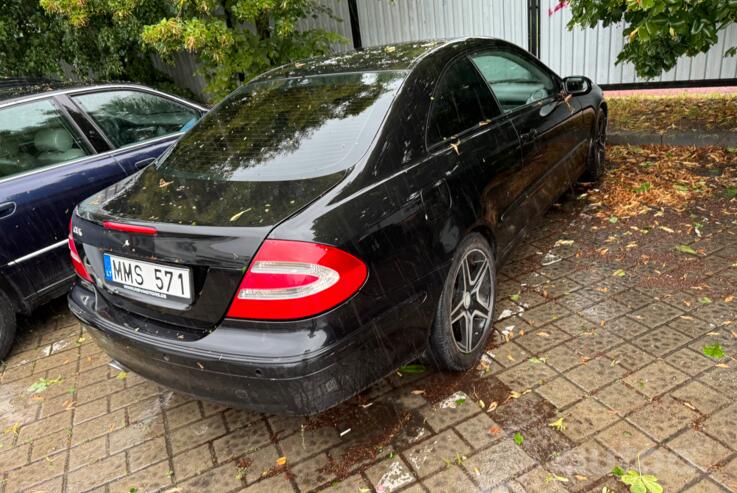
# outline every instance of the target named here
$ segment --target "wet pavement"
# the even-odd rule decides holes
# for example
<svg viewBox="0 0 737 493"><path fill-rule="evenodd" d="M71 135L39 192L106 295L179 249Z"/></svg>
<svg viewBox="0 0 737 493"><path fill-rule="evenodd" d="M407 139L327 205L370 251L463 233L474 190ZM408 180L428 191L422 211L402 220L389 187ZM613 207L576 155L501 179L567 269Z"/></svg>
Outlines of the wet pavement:
<svg viewBox="0 0 737 493"><path fill-rule="evenodd" d="M493 491L500 492L624 491L629 489L613 472L632 470L651 476L669 492L737 492L737 338L735 288L737 277L737 206L734 200L711 194L698 195L680 207L653 207L628 219L614 216L598 192L579 188L551 210L499 273L495 339L478 368L465 374L441 374L417 365L406 367L344 405L312 418L286 418L233 410L173 393L130 373L122 373L108 366L109 361L68 313L63 299L43 308L23 323L18 341L0 376L0 492L75 492L274 492L323 490L345 492ZM707 157L696 173L713 168Z"/></svg>

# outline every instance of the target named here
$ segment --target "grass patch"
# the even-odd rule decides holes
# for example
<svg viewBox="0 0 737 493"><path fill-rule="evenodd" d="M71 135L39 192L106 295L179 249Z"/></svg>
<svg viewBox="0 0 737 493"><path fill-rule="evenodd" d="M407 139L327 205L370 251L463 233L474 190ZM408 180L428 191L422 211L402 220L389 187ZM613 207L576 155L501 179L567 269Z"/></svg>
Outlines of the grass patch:
<svg viewBox="0 0 737 493"><path fill-rule="evenodd" d="M702 132L706 131L717 132L737 131L737 94L707 94L689 95L676 95L651 96L645 95L608 97L610 131L615 132L653 131L658 132Z"/></svg>

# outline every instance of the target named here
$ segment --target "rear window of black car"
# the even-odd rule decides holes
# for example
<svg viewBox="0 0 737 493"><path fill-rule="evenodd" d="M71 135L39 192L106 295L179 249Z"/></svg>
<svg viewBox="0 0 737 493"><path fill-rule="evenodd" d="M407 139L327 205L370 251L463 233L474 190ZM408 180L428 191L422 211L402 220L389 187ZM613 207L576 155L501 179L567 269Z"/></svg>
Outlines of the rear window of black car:
<svg viewBox="0 0 737 493"><path fill-rule="evenodd" d="M161 174L198 179L238 181L273 181L322 176L351 167L366 152L406 74L401 71L333 74L271 80L247 84L230 95L180 140L159 166Z"/></svg>

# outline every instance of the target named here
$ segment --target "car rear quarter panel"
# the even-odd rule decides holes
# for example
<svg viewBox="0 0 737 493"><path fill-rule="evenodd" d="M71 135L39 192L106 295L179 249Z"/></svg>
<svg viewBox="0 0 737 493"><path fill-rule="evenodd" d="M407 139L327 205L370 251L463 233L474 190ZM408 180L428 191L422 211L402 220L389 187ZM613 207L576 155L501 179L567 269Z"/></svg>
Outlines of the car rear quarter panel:
<svg viewBox="0 0 737 493"><path fill-rule="evenodd" d="M360 295L371 301L374 313L380 313L398 306L405 306L407 317L378 325L388 345L410 340L419 353L425 348L438 299L452 255L458 243L469 229L477 224L480 211L478 201L462 195L479 196L478 183L467 182L472 191L458 190L455 197L446 179L456 163L457 154L449 147L428 154L425 147L424 134L425 123L435 81L446 60L456 53L444 53L437 56L433 63L423 63L408 76L368 154L353 169L343 182L299 214L276 227L270 234L271 238L310 241L335 245L357 256L367 263L370 274Z"/></svg>

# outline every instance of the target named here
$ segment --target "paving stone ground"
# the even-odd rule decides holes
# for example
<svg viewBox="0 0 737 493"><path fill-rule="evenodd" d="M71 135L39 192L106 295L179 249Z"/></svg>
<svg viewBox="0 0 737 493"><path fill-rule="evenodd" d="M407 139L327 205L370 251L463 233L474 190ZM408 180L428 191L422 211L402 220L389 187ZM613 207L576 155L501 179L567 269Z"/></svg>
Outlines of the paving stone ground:
<svg viewBox="0 0 737 493"><path fill-rule="evenodd" d="M737 278L737 228L733 206L711 211L701 236L672 238L660 232L647 236L625 222L600 221L573 193L550 211L499 273L496 328L500 331L478 368L462 375L398 372L337 409L312 418L285 418L229 409L176 394L132 374L119 374L67 311L63 300L48 305L23 322L19 338L0 375L0 492L253 492L484 491L503 492L628 491L610 472L617 466L656 475L666 492L737 492L737 353L737 301L731 301ZM647 219L678 233L685 216L708 213L694 209L670 216L654 209ZM703 347L718 342L727 355L717 361L704 355ZM699 254L669 257L675 243L689 243ZM631 250L634 241L644 257L662 259L632 264L632 256L615 254ZM28 388L35 384L46 388L34 394Z"/></svg>

